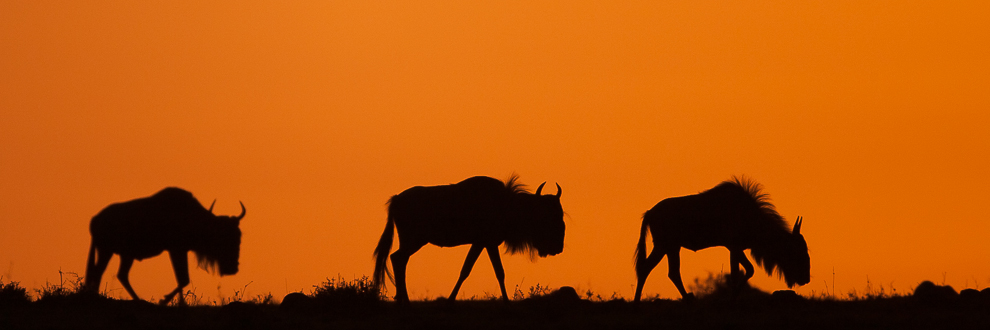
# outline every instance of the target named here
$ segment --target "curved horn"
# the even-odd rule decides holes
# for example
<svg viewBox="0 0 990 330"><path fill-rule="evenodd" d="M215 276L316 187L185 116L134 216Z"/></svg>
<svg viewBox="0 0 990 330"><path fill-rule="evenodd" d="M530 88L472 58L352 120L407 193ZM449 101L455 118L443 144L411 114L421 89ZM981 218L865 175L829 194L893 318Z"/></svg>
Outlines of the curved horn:
<svg viewBox="0 0 990 330"><path fill-rule="evenodd" d="M556 196L557 197L559 198L561 196L562 192L562 190L559 184L560 183L555 183L557 187L557 191L558 189Z"/></svg>
<svg viewBox="0 0 990 330"><path fill-rule="evenodd" d="M237 218L236 216L236 220L240 221L246 214L246 209L242 202L239 201L240 204L242 208L242 212Z"/></svg>
<svg viewBox="0 0 990 330"><path fill-rule="evenodd" d="M802 226L803 221L802 217L798 216L796 221L794 227L792 231L793 234L798 235L800 234L801 224Z"/></svg>
<svg viewBox="0 0 990 330"><path fill-rule="evenodd" d="M544 182L540 184L535 193L535 195L540 195L543 188L546 182Z"/></svg>
<svg viewBox="0 0 990 330"><path fill-rule="evenodd" d="M216 199L214 199L214 200L211 204L211 205L208 210L211 214L216 201Z"/></svg>

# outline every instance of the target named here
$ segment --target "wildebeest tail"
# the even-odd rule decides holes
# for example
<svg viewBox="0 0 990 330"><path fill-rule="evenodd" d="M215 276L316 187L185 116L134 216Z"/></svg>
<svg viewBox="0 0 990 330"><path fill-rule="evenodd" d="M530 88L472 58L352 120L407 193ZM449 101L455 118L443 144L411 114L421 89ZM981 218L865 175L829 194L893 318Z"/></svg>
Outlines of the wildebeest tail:
<svg viewBox="0 0 990 330"><path fill-rule="evenodd" d="M648 227L648 223L644 217L641 228L640 236L638 241L635 252L635 258L634 265L638 273L640 267L647 257L646 254L646 236Z"/></svg>
<svg viewBox="0 0 990 330"><path fill-rule="evenodd" d="M384 280L387 275L390 281L395 282L391 273L388 267L387 262L393 241L394 227L394 222L391 214L389 214L386 226L382 235L374 252L375 263L375 267L373 275L373 281L376 292L381 292L381 290L384 286Z"/></svg>

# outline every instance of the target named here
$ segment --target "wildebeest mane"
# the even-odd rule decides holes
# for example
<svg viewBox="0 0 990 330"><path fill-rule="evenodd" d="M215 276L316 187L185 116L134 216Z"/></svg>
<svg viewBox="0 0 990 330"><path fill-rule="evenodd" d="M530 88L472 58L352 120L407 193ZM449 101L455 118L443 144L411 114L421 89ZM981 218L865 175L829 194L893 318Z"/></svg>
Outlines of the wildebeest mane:
<svg viewBox="0 0 990 330"><path fill-rule="evenodd" d="M537 205L539 196L529 192L526 188L526 185L518 181L519 178L517 174L512 174L505 182L505 187L511 201L509 204L513 208L510 212L509 220L515 228L507 230L505 242L506 252L510 254L527 254L531 260L536 260L537 252L534 242L535 237L525 235L535 232L530 228L524 228L522 227L535 225L518 217L515 213L522 214L529 213L529 209Z"/></svg>
<svg viewBox="0 0 990 330"><path fill-rule="evenodd" d="M787 276L783 272L783 265L795 262L784 252L789 250L786 245L788 241L786 235L790 235L791 231L783 217L777 212L775 207L770 201L769 195L762 191L762 185L749 179L735 177L722 183L713 190L723 186L736 187L750 197L753 204L757 209L759 216L757 217L760 227L764 228L769 235L765 239L759 240L764 243L755 245L749 250L754 261L764 269L768 275L777 275L778 278Z"/></svg>
<svg viewBox="0 0 990 330"><path fill-rule="evenodd" d="M775 206L770 201L769 194L762 192L763 186L756 182L744 177L739 177L733 176L732 179L723 182L712 190L718 189L723 186L735 187L747 195L751 200L755 208L757 208L759 213L758 219L762 224L775 230L779 229L786 232L790 231L785 220L776 210Z"/></svg>
<svg viewBox="0 0 990 330"><path fill-rule="evenodd" d="M534 245L532 239L525 237L521 237L514 235L508 235L504 242L506 247L506 251L510 254L527 254L531 260L536 260L536 250Z"/></svg>
<svg viewBox="0 0 990 330"><path fill-rule="evenodd" d="M219 258L209 253L205 253L205 251L194 251L198 262L198 267L202 269L207 271L212 274L216 274L219 262Z"/></svg>
<svg viewBox="0 0 990 330"><path fill-rule="evenodd" d="M506 252L513 254L529 254L531 259L535 259L535 249L530 238L517 235L526 231L514 230L510 230L505 240ZM506 190L512 199L522 201L521 199L516 196L528 194L528 192L525 185L518 181L519 178L517 174L512 174L505 182Z"/></svg>
<svg viewBox="0 0 990 330"><path fill-rule="evenodd" d="M526 185L519 182L518 183L519 177L517 174L513 173L509 177L505 182L505 186L510 194L518 194L529 193L526 189Z"/></svg>

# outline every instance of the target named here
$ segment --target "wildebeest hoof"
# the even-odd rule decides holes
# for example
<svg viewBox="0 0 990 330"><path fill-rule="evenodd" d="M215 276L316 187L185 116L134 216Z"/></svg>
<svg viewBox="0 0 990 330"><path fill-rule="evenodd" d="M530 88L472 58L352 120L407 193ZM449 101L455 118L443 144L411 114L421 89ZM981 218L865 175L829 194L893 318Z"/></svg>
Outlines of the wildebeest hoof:
<svg viewBox="0 0 990 330"><path fill-rule="evenodd" d="M695 294L691 293L688 293L682 297L682 301L685 302L692 302L696 300L696 298Z"/></svg>

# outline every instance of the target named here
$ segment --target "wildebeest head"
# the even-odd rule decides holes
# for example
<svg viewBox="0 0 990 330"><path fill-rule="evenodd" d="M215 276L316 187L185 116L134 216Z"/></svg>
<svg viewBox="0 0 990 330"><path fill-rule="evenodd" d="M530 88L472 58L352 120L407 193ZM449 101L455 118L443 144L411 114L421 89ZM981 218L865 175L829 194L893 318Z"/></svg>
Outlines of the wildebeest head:
<svg viewBox="0 0 990 330"><path fill-rule="evenodd" d="M804 237L800 232L801 227L803 222L801 217L798 217L788 240L787 241L790 246L786 250L789 255L785 257L787 261L778 264L785 281L789 288L795 285L803 285L810 282L810 256L808 252L808 246Z"/></svg>
<svg viewBox="0 0 990 330"><path fill-rule="evenodd" d="M211 221L213 225L209 232L204 234L209 235L208 243L197 251L197 256L200 267L206 269L211 269L216 268L221 276L236 274L239 270L239 253L242 233L238 226L241 220L246 214L246 209L241 202L242 213L238 216L213 216L216 221ZM209 210L212 216L212 204Z"/></svg>
<svg viewBox="0 0 990 330"><path fill-rule="evenodd" d="M533 195L527 194L520 196L519 215L526 245L534 250L540 257L544 257L561 253L563 249L565 226L563 219L563 212L560 200L562 189L557 185L557 195L541 195L545 182L537 188ZM510 252L518 250L509 245Z"/></svg>

